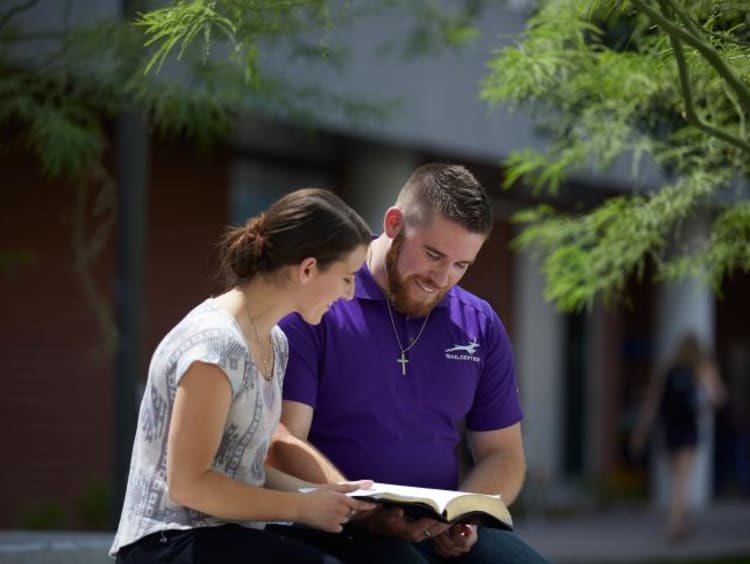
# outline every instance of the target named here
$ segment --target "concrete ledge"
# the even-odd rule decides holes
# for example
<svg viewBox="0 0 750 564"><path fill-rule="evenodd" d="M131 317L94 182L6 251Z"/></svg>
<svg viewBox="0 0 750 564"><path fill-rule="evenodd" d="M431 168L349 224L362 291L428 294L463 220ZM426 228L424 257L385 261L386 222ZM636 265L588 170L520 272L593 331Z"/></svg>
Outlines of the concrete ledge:
<svg viewBox="0 0 750 564"><path fill-rule="evenodd" d="M114 537L114 533L103 533L68 531L35 531L7 530L0 532L0 564L113 564L113 560L109 557L107 553Z"/></svg>

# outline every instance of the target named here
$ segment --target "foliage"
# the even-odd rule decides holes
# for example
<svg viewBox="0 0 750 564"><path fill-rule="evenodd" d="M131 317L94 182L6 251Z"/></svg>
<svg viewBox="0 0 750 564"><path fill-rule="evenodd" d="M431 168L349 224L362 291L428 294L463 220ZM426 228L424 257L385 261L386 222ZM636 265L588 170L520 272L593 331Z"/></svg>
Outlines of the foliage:
<svg viewBox="0 0 750 564"><path fill-rule="evenodd" d="M103 20L85 27L70 25L68 13L59 27L38 31L29 29L22 16L39 5L41 0L16 0L0 6L0 125L12 124L20 134L20 141L33 150L48 175L77 177L92 163L101 161L107 138L104 121L127 109L146 113L155 129L168 133L185 134L204 142L227 136L240 113L259 110L263 115L310 123L323 113L337 112L349 120L383 119L392 109L394 101L355 98L286 77L266 62L271 57L341 69L346 64L347 48L333 41L331 31L378 12L398 8L413 16L413 30L403 39L405 53L411 55L434 51L439 46L458 46L476 37L471 23L480 11L482 0L465 0L442 9L429 0L381 0L377 2L321 0L178 0L163 7L142 11L130 19ZM33 60L21 58L17 52L39 49Z"/></svg>
<svg viewBox="0 0 750 564"><path fill-rule="evenodd" d="M48 502L33 507L26 512L22 518L22 524L23 528L35 530L50 530L63 528L66 524L67 520L65 512L61 504L57 502Z"/></svg>
<svg viewBox="0 0 750 564"><path fill-rule="evenodd" d="M76 510L78 521L78 525L85 530L100 530L105 531L111 529L112 518L111 514L112 502L112 495L111 486L106 482L96 479L91 479L84 484L83 490L76 499Z"/></svg>
<svg viewBox="0 0 750 564"><path fill-rule="evenodd" d="M15 272L27 265L35 262L36 258L35 254L31 251L26 249L25 250L9 251L0 251L0 276L8 277L13 276Z"/></svg>
<svg viewBox="0 0 750 564"><path fill-rule="evenodd" d="M734 269L750 270L750 216L742 187L750 172L750 133L746 125L750 112L750 20L742 0L711 2L699 0L636 0L613 2L597 0L544 0L530 19L519 44L496 51L482 86L482 98L492 103L505 102L530 109L551 136L552 144L546 152L527 149L509 156L506 188L521 180L538 191L556 191L565 180L592 169L605 169L623 159L631 159L634 191L604 201L595 209L554 211L545 206L519 214L516 219L526 226L514 245L541 253L547 282L545 296L566 312L591 306L599 295L607 302L619 297L629 276L643 277L648 265L653 265L656 279L674 279L697 274L719 291L723 278ZM693 217L708 213L712 218L711 234L703 244L679 244L681 228ZM639 179L644 163L656 163L664 173L663 185L646 189Z"/></svg>
<svg viewBox="0 0 750 564"><path fill-rule="evenodd" d="M333 42L330 32L374 13L397 8L413 16L413 30L402 38L406 55L432 52L439 46L458 46L476 37L471 22L478 16L483 0L464 0L442 9L429 0L381 0L377 2L321 0L177 0L166 6L140 12L131 19L102 20L85 27L70 24L70 0L64 1L65 16L58 26L40 31L23 24L41 0L14 0L0 5L0 125L17 133L17 139L35 153L47 175L72 177L87 176L90 165L100 162L107 142L106 124L118 113L132 109L147 115L154 129L171 134L184 134L204 142L226 136L241 113L251 111L309 124L324 112L356 121L384 119L396 101L356 98L283 76L264 61L272 55L288 61L342 68L346 63L347 47ZM35 52L34 58L23 58L19 53Z"/></svg>
<svg viewBox="0 0 750 564"><path fill-rule="evenodd" d="M86 173L87 166L100 161L105 147L106 121L126 109L146 113L156 130L189 135L205 142L228 135L237 114L259 107L267 114L292 118L315 115L316 109L333 107L349 116L381 118L388 104L363 100L352 101L331 91L328 101L325 94L305 84L298 84L261 68L260 50L285 52L290 57L307 57L326 64L335 64L334 50L325 46L325 33L334 21L323 0L287 2L238 0L221 2L221 13L214 2L196 0L142 13L136 25L126 20L100 21L88 27L73 26L34 32L17 23L22 12L32 9L38 1L18 2L0 8L0 125L12 124L20 134L20 140L33 150L48 175L76 177ZM15 54L20 50L38 46L45 40L55 45L30 62ZM320 35L318 48L310 47L312 30ZM174 51L181 61L169 65L166 58ZM213 46L217 56L208 58L209 46ZM151 51L144 49L144 44L154 45Z"/></svg>
<svg viewBox="0 0 750 564"><path fill-rule="evenodd" d="M102 331L105 352L114 350L116 334L111 311L91 275L91 266L111 234L114 223L116 186L103 162L115 118L126 112L146 116L150 128L160 133L190 137L203 144L228 136L240 115L256 113L301 124L312 124L323 114L357 122L386 119L396 101L355 97L283 74L283 65L267 61L300 62L340 71L346 63L347 49L332 40L332 30L379 11L405 8L414 18L412 32L402 38L406 55L433 52L438 45L457 46L474 38L470 21L477 16L483 0L464 0L442 9L430 0L285 0L180 0L148 10L148 3L131 0L125 4L147 6L130 16L99 21L87 26L76 25L71 16L72 0L9 0L0 4L0 125L10 143L21 144L35 155L46 175L72 180L75 189L71 240L74 251L74 269ZM40 30L33 11L42 8L63 13L60 21ZM22 256L10 251L0 254L0 273L21 265Z"/></svg>

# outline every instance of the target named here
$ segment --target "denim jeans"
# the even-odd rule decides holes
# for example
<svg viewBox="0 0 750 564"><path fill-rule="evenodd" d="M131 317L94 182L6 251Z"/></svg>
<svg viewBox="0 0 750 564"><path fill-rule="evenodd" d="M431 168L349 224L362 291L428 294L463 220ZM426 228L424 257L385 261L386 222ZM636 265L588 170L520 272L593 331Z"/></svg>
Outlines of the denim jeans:
<svg viewBox="0 0 750 564"><path fill-rule="evenodd" d="M341 534L328 533L302 526L271 525L268 529L284 537L295 538L349 564L537 564L548 564L547 560L540 555L513 532L484 527L479 529L479 539L470 552L460 557L452 558L441 558L434 553L431 539L416 544L396 539L370 534L352 525L347 525Z"/></svg>

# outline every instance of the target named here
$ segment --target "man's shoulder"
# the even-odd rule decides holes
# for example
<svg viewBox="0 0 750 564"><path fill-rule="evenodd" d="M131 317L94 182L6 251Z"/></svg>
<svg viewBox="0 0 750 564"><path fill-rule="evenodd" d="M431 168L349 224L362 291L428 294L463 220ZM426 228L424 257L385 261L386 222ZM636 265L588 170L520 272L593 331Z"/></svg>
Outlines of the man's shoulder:
<svg viewBox="0 0 750 564"><path fill-rule="evenodd" d="M457 285L452 288L447 294L445 300L447 307L462 310L472 310L491 319L498 317L490 303L486 300L467 290L462 287Z"/></svg>

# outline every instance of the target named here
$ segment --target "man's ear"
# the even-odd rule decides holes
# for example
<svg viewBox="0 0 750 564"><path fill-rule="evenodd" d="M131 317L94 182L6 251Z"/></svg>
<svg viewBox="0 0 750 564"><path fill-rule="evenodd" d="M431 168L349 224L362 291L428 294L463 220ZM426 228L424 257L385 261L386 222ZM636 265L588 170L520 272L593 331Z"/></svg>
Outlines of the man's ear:
<svg viewBox="0 0 750 564"><path fill-rule="evenodd" d="M310 281L317 270L317 259L314 257L309 257L300 262L297 268L298 278L299 282L304 285Z"/></svg>
<svg viewBox="0 0 750 564"><path fill-rule="evenodd" d="M399 207L392 206L385 212L384 221L384 232L389 239L394 239L403 228L404 226L404 217L403 212Z"/></svg>

